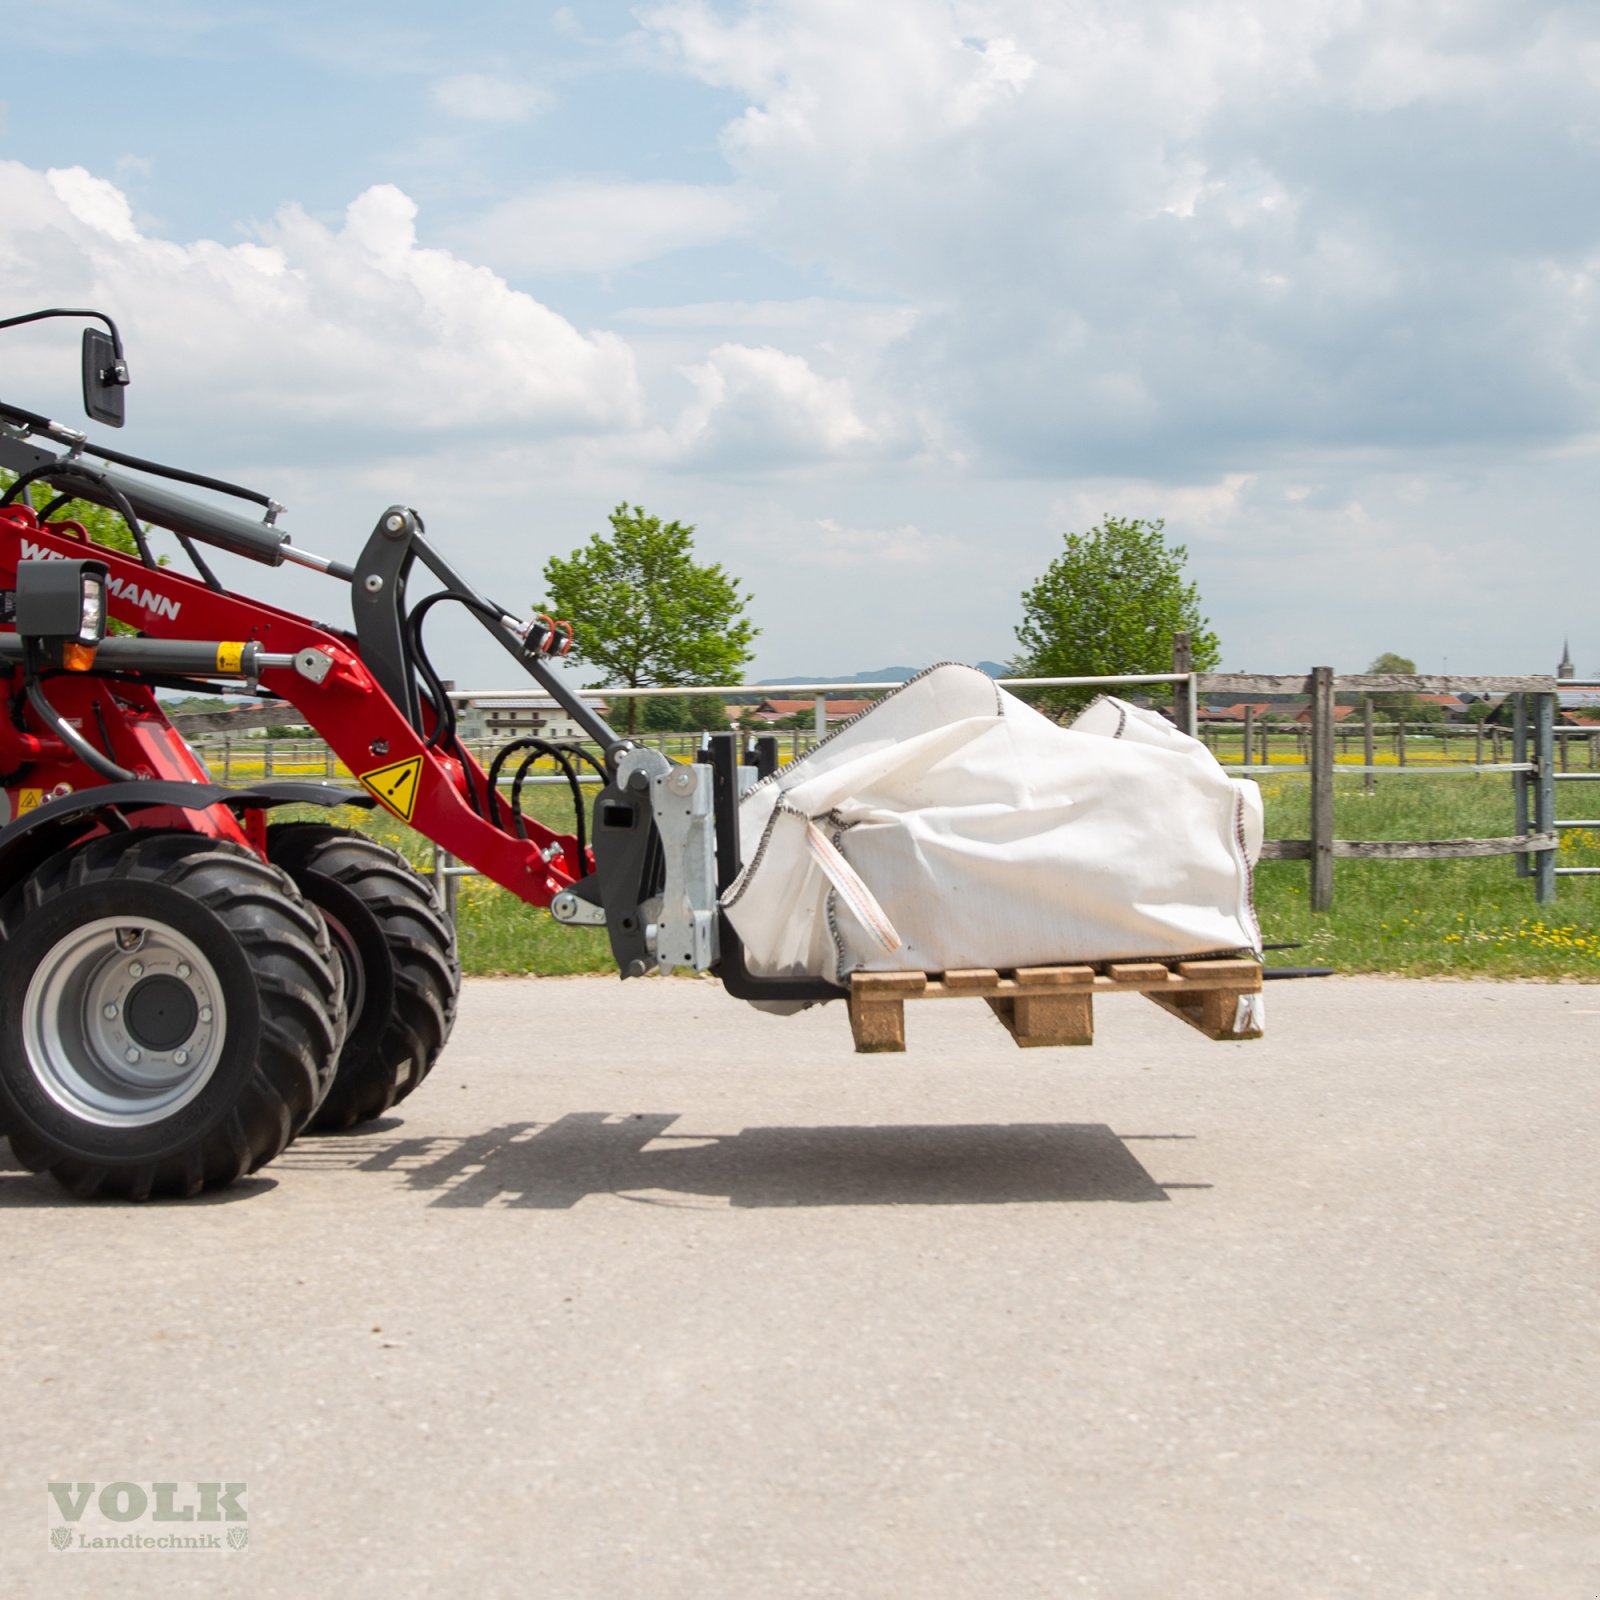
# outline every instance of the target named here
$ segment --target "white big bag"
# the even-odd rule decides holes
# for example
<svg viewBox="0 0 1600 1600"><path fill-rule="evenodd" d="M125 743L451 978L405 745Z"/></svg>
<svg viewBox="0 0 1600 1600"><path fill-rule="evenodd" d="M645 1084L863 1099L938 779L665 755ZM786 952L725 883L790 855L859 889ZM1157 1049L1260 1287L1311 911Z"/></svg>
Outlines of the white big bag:
<svg viewBox="0 0 1600 1600"><path fill-rule="evenodd" d="M1069 727L1060 727L973 668L949 664L930 668L746 794L739 809L743 868L722 899L755 975L818 977L845 984L854 971L985 969L1259 949L1261 941L1252 903L1252 866L1260 851L1263 812L1255 783L1232 780L1204 747L1159 716L1110 697L1097 700Z"/></svg>

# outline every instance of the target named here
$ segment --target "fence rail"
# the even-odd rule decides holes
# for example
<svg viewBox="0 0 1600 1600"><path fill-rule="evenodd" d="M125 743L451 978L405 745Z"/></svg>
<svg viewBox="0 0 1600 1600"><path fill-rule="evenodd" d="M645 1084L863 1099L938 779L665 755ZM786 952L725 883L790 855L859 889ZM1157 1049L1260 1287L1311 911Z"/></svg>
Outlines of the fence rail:
<svg viewBox="0 0 1600 1600"><path fill-rule="evenodd" d="M1557 876L1600 876L1600 867L1562 867L1556 864L1561 831L1600 824L1555 818L1554 786L1557 782L1600 780L1600 728L1555 728L1557 679L1543 675L1475 676L1340 674L1321 666L1306 674L1190 673L1180 645L1172 673L1096 677L999 679L1008 688L1116 689L1172 687L1172 715L1220 756L1236 738L1243 761L1224 764L1231 773L1307 776L1311 787L1310 838L1266 841L1262 859L1308 861L1313 910L1327 910L1332 903L1335 860L1435 860L1512 856L1519 876L1533 877L1539 902L1553 898ZM1369 792L1377 775L1403 770L1413 775L1473 774L1511 776L1515 832L1500 837L1433 840L1351 840L1335 838L1335 777L1362 776ZM281 724L289 713L281 705L232 712L183 715L174 719L224 784L287 775L351 776L321 740L235 739L235 730ZM1508 696L1514 713L1508 729L1375 720L1374 695L1448 693ZM791 760L826 733L826 700L897 689L899 681L879 683L693 686L696 694L752 697L811 695L815 699L814 729L788 729ZM1231 724L1200 721L1200 699L1217 694L1307 696L1311 707L1305 723L1288 724L1249 712ZM699 734L643 734L633 740L689 759L700 742ZM455 879L471 872L436 850L434 872L452 901ZM1365 705L1360 726L1336 721L1335 706L1340 695L1361 694ZM681 687L594 691L608 701L684 694ZM526 696L526 691L457 691L452 698L483 703ZM1472 739L1476 760L1451 762L1449 745ZM1272 740L1291 739L1297 760L1273 761ZM1394 743L1394 766L1377 761L1378 738ZM486 762L494 742L470 741L474 753ZM1359 739L1362 761L1347 759ZM1574 770L1573 751L1583 756L1582 770ZM550 775L532 782L565 782ZM1571 680L1576 687L1600 680Z"/></svg>

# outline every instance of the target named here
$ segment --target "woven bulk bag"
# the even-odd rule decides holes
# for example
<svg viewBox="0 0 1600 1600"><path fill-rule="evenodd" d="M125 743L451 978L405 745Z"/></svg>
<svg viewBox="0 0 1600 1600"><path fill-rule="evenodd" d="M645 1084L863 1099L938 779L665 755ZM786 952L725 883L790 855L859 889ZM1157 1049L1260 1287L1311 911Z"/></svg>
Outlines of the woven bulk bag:
<svg viewBox="0 0 1600 1600"><path fill-rule="evenodd" d="M1263 834L1257 786L1231 779L1202 745L1153 713L1108 697L1097 701L1069 727L1060 727L971 667L942 665L927 670L746 794L739 809L744 868L722 899L753 973L764 976L808 975L846 984L855 971L947 971L1260 949L1252 902L1252 868Z"/></svg>

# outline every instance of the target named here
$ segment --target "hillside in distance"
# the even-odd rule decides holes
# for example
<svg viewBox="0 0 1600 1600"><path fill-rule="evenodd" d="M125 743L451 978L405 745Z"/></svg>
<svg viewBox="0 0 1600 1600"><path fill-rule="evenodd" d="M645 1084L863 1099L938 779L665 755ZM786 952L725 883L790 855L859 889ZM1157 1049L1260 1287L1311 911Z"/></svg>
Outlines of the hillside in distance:
<svg viewBox="0 0 1600 1600"><path fill-rule="evenodd" d="M801 684L849 685L858 683L906 682L925 668L894 666L881 669L863 671L847 676L799 673L782 677L770 677L757 681L764 685ZM972 664L992 677L1002 677L1008 674L1009 669L1000 663L984 660Z"/></svg>

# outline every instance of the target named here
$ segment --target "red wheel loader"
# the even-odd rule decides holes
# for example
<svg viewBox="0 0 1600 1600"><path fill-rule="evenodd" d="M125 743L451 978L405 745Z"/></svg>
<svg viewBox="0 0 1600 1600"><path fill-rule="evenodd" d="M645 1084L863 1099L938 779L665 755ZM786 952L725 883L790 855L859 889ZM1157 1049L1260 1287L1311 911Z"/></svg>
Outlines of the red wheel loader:
<svg viewBox="0 0 1600 1600"><path fill-rule="evenodd" d="M0 662L9 713L0 717L0 1130L21 1162L88 1196L184 1196L229 1183L271 1161L303 1128L340 1129L377 1115L418 1087L449 1037L461 978L453 930L428 882L363 833L318 821L272 821L276 809L379 804L474 869L567 924L604 926L623 977L676 968L715 972L735 998L792 1003L849 998L849 988L821 978L755 976L718 900L740 870L739 796L776 766L774 742L712 737L696 762L678 765L617 735L550 665L572 631L548 618L523 619L467 584L404 505L384 510L352 564L303 550L276 524L282 509L263 493L119 452L37 413L0 401ZM485 770L459 739L452 704L423 644L424 619L445 603L465 609L587 736L581 746L513 740ZM292 706L359 779L360 788L288 781L221 787L167 718L157 690L215 693L220 684ZM352 626L323 623L226 588L206 562L202 546L271 567L293 562L348 590ZM128 370L117 326L99 311L56 308L0 320L0 329L63 317L89 322L82 343L84 405L95 422L121 427ZM576 802L573 832L557 834L521 809L522 776L541 758L566 770ZM107 509L127 524L132 554L98 544L62 512L76 499ZM155 559L149 529L169 530L192 572ZM604 780L590 813L577 784L584 761Z"/></svg>

